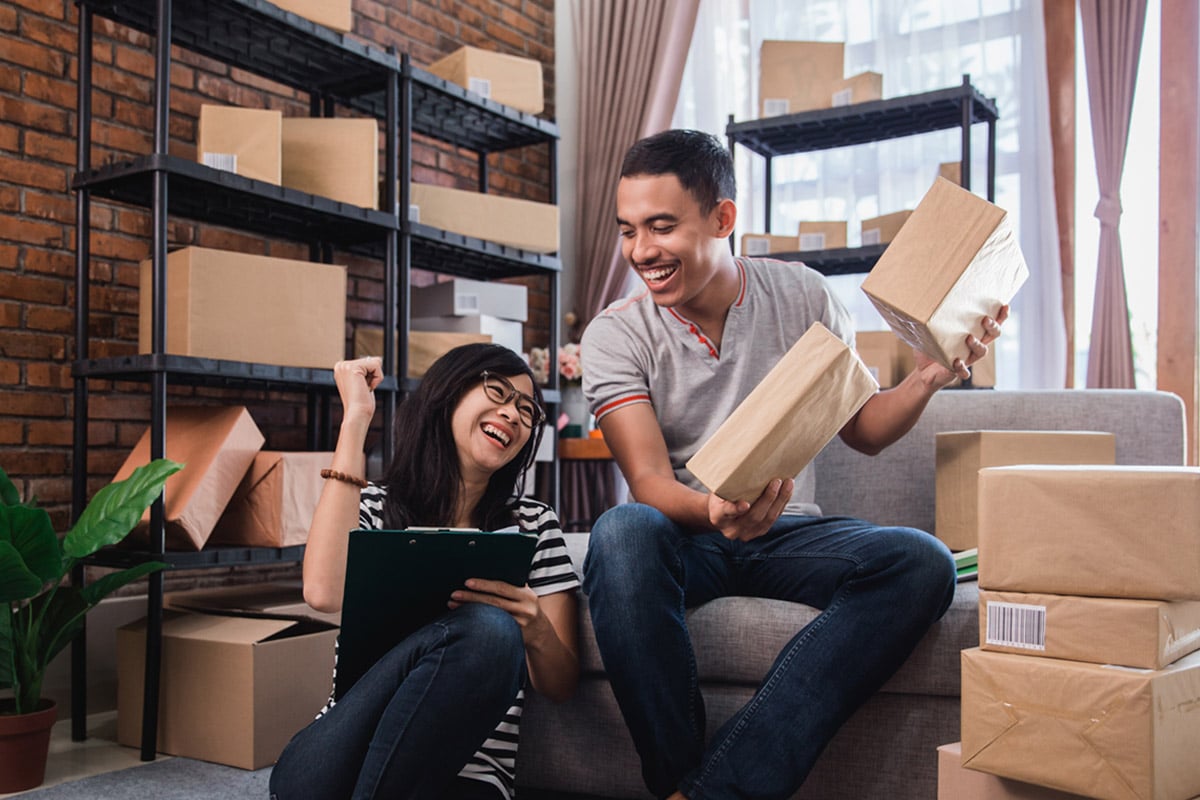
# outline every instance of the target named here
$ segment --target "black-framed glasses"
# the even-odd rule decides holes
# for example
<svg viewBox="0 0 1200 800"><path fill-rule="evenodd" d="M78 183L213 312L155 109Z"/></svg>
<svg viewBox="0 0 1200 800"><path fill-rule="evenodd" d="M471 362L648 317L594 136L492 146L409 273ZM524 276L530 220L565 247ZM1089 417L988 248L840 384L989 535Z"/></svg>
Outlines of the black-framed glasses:
<svg viewBox="0 0 1200 800"><path fill-rule="evenodd" d="M521 422L531 429L544 423L546 416L544 411L533 397L516 389L514 385L505 376L483 371L481 375L483 388L488 398L499 405L504 405L515 399L515 405Z"/></svg>

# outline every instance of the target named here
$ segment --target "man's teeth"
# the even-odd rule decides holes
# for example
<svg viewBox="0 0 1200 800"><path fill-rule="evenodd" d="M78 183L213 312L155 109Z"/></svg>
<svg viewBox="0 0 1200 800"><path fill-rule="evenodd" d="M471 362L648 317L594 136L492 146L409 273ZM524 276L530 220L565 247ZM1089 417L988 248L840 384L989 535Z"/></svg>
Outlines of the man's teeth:
<svg viewBox="0 0 1200 800"><path fill-rule="evenodd" d="M644 270L643 275L647 280L654 281L661 280L669 276L675 271L676 267L670 266L671 267L666 267Z"/></svg>
<svg viewBox="0 0 1200 800"><path fill-rule="evenodd" d="M510 443L510 437L502 430L490 424L485 424L483 427L484 432L506 445Z"/></svg>

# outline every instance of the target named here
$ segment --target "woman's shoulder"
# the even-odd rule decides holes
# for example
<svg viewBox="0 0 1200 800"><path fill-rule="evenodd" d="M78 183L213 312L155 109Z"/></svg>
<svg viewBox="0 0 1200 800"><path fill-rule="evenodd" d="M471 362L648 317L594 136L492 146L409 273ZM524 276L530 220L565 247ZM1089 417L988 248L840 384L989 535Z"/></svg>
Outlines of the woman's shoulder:
<svg viewBox="0 0 1200 800"><path fill-rule="evenodd" d="M527 532L543 532L549 529L559 529L559 520L556 513L550 505L535 499L527 497L521 497L515 501L512 508L514 520L520 529Z"/></svg>

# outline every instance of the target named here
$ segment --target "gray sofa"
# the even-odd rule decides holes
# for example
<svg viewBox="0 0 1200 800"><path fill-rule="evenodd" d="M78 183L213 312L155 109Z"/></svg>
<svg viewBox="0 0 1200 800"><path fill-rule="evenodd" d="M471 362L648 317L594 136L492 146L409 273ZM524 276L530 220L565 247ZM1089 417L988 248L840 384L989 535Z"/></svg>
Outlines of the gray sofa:
<svg viewBox="0 0 1200 800"><path fill-rule="evenodd" d="M909 525L932 532L934 523L935 432L955 430L1090 430L1115 432L1118 464L1182 464L1185 448L1183 405L1173 394L1135 391L1065 390L1061 391L944 391L935 397L914 430L878 457L861 456L836 440L817 457L817 500L825 513L848 514L880 523ZM959 650L978 645L977 583L961 582L951 609L932 629L902 669L839 732L796 797L811 800L935 799L936 795L936 746L959 740L960 681ZM581 796L649 798L641 781L638 761L602 670L583 599L580 621L582 677L573 699L557 706L535 695L528 698L522 728L518 781L524 798ZM750 697L780 648L817 613L805 605L754 598L723 598L690 611L689 620L707 707L710 734ZM576 569L581 568L588 534L567 534Z"/></svg>

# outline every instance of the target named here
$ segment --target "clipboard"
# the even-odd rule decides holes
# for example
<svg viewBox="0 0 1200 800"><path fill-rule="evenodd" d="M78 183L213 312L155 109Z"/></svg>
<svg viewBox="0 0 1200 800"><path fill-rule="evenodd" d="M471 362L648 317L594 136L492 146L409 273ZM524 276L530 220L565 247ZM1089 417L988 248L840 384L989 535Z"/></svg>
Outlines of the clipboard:
<svg viewBox="0 0 1200 800"><path fill-rule="evenodd" d="M410 634L448 612L447 603L452 592L462 588L468 578L501 580L519 586L526 584L538 537L536 533L466 531L458 529L424 530L357 530L350 531L334 692L337 701L375 662Z"/></svg>

